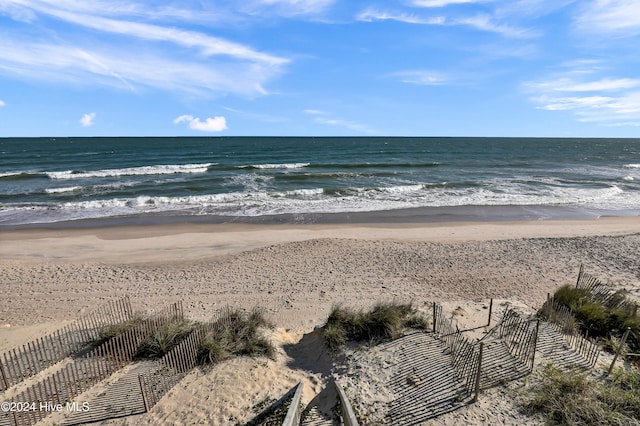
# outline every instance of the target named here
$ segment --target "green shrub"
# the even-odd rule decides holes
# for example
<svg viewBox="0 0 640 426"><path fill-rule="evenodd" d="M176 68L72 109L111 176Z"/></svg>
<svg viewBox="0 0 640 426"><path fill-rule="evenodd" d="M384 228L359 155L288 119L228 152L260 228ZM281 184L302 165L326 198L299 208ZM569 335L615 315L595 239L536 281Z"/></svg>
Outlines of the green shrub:
<svg viewBox="0 0 640 426"><path fill-rule="evenodd" d="M560 304L569 307L573 312L576 319L577 325L583 334L587 334L592 337L603 337L609 345L605 344L605 349L613 347L616 340L620 338L627 328L631 329L627 344L632 352L640 352L640 316L627 306L621 307L626 300L628 292L624 290L617 291L604 301L595 300L588 291L565 285L557 290L554 295L554 299ZM637 363L639 359L631 360Z"/></svg>
<svg viewBox="0 0 640 426"><path fill-rule="evenodd" d="M578 308L584 303L589 300L588 294L585 290L576 288L576 287L568 285L564 285L555 292L554 296L554 300L562 305L566 306L575 311Z"/></svg>
<svg viewBox="0 0 640 426"><path fill-rule="evenodd" d="M610 329L609 318L608 312L607 312L602 304L592 302L588 302L578 307L574 312L576 318L581 327L584 331L588 330L590 335L599 336L603 336L607 335Z"/></svg>

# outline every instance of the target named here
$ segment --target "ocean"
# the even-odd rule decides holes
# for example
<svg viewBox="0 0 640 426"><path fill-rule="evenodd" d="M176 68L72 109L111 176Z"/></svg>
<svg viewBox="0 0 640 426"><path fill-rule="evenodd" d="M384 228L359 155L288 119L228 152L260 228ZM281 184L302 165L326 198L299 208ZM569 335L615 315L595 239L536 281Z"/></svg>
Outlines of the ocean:
<svg viewBox="0 0 640 426"><path fill-rule="evenodd" d="M341 222L484 220L523 220L640 215L640 139L369 137L121 137L81 138L0 138L0 229L40 226L97 226L113 224L181 222L316 223Z"/></svg>

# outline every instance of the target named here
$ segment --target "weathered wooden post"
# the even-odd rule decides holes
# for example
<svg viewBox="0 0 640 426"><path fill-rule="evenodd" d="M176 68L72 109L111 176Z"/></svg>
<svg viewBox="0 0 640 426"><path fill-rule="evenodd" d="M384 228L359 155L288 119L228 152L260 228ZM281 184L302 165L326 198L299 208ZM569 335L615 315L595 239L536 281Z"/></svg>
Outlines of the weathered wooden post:
<svg viewBox="0 0 640 426"><path fill-rule="evenodd" d="M492 313L493 305L493 298L490 299L489 312L488 317L488 321L486 326L489 327L491 322Z"/></svg>
<svg viewBox="0 0 640 426"><path fill-rule="evenodd" d="M436 304L437 303L433 302L433 333L436 333Z"/></svg>
<svg viewBox="0 0 640 426"><path fill-rule="evenodd" d="M623 336L620 342L619 348L618 348L607 373L606 376L608 376L611 372L618 357L626 341L631 330L631 327L628 327Z"/></svg>
<svg viewBox="0 0 640 426"><path fill-rule="evenodd" d="M581 280L581 277L583 273L583 265L581 262L579 272L576 284L576 288L578 288L579 285Z"/></svg>

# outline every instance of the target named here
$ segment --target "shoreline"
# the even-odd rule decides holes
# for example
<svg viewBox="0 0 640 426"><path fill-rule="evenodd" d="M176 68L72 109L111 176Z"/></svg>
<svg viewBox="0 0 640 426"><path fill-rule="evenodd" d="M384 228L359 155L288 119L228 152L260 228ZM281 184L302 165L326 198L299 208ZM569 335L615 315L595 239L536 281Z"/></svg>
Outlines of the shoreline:
<svg viewBox="0 0 640 426"><path fill-rule="evenodd" d="M369 211L318 213L286 213L273 215L245 216L204 215L169 212L150 213L96 218L83 218L50 222L14 223L0 222L0 232L31 229L67 229L90 228L107 228L125 226L144 226L180 224L224 224L229 223L267 225L286 224L295 225L308 224L331 225L391 224L406 223L417 224L463 222L501 222L547 220L584 220L611 217L640 217L640 210L634 209L623 210L591 208L572 206L532 205L462 205L458 206L416 207L400 209Z"/></svg>
<svg viewBox="0 0 640 426"><path fill-rule="evenodd" d="M448 243L530 238L562 238L604 235L628 235L640 233L640 219L635 217L605 217L596 219L580 219L485 222L459 222L327 224L267 224L227 223L214 224L188 223L57 229L40 228L6 231L0 232L0 259L38 262L47 261L115 263L120 264L196 259L238 253L278 244L329 238L363 240L380 240Z"/></svg>

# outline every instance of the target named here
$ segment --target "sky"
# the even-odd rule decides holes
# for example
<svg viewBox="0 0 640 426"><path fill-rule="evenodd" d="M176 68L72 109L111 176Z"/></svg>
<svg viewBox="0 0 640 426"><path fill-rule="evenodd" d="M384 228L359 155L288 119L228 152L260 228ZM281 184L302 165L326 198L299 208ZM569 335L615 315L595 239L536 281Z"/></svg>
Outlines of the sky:
<svg viewBox="0 0 640 426"><path fill-rule="evenodd" d="M37 136L499 136L566 137L640 137L640 0L327 0L0 0L0 137Z"/></svg>

